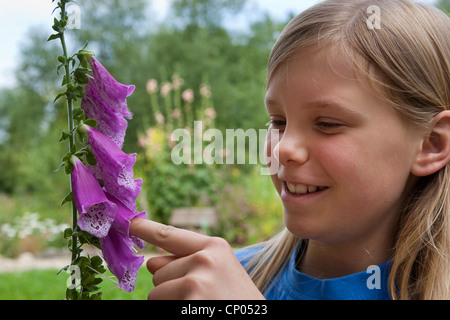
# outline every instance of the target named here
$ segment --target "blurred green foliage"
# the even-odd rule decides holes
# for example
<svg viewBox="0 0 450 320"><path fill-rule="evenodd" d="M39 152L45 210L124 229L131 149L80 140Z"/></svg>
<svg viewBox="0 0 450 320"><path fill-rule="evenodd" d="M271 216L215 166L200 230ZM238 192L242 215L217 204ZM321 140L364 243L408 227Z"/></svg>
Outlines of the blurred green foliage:
<svg viewBox="0 0 450 320"><path fill-rule="evenodd" d="M450 0L437 0L436 2L436 6L440 9L444 11L448 16L450 13Z"/></svg>
<svg viewBox="0 0 450 320"><path fill-rule="evenodd" d="M242 239L248 227L243 226L244 221L248 223L247 215L260 218L255 224L265 230L274 225L273 219L265 215L270 205L263 201L275 200L253 192L260 186L259 177L250 166L217 166L179 167L166 160L158 160L157 170L145 154L145 149L139 145L139 139L146 135L148 129L158 125L155 119L156 109L147 90L148 79L154 79L160 84L170 82L175 74L183 79L183 90L191 88L196 92L192 106L194 112L202 109L199 88L207 82L213 92L208 103L214 106L217 115L214 126L223 131L227 128L262 129L268 120L263 103L265 91L266 64L273 43L287 21L277 22L266 14L242 31L229 31L223 22L244 9L245 0L174 0L166 20L161 23L154 22L147 0L101 0L95 1L79 0L82 16L82 29L69 31L69 52L74 52L89 41L88 48L96 53L96 58L122 83L137 85L135 92L127 101L134 117L129 123L124 149L128 153L138 153L135 176L143 178L145 189L139 203L143 209L149 209L150 217L165 221L171 207L205 205L223 206L223 217L230 219L218 232L232 240ZM46 42L49 32L34 27L22 42L19 66L11 77L17 83L14 87L0 89L0 191L0 226L27 212L38 212L44 217L52 218L58 223L70 223L70 212L58 206L70 188L67 176L60 172L55 172L60 162L60 155L67 153L66 145L58 142L61 130L67 127L66 111L63 99L54 104L53 100L59 90L63 75L56 75L57 60L60 50L54 42ZM236 204L232 212L228 207ZM249 198L239 199L244 195Z"/></svg>

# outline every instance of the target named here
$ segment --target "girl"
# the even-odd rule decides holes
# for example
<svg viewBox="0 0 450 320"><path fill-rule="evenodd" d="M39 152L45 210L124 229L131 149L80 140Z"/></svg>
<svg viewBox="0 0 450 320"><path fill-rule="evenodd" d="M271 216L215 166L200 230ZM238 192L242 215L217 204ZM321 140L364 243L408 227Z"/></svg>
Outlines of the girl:
<svg viewBox="0 0 450 320"><path fill-rule="evenodd" d="M177 299L379 299L450 299L450 106L450 19L433 7L406 0L331 0L322 2L297 16L288 24L275 45L269 60L266 106L271 119L267 147L271 167L278 167L272 179L283 203L286 229L270 241L234 253L225 241L139 219L132 221L131 232L149 242L162 247L175 255L150 259L146 265L154 276L155 287L148 298Z"/></svg>

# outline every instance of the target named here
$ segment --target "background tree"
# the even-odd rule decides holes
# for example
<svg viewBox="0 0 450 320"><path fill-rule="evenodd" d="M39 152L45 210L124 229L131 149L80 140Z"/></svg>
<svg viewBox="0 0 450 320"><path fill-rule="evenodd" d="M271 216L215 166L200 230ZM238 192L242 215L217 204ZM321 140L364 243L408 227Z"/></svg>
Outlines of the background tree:
<svg viewBox="0 0 450 320"><path fill-rule="evenodd" d="M448 14L450 14L450 0L438 0L436 4L436 6Z"/></svg>
<svg viewBox="0 0 450 320"><path fill-rule="evenodd" d="M183 89L190 88L197 92L191 107L199 109L201 101L198 90L201 84L208 83L212 90L211 102L217 113L214 125L219 129L262 129L267 121L264 105L265 84L267 59L278 32L282 29L286 22L276 22L269 16L264 16L242 31L230 31L224 24L244 9L245 1L237 0L174 0L164 23L156 23L151 17L147 0L100 0L94 1L78 0L82 15L82 30L71 30L69 40L70 52L74 52L89 41L88 48L96 53L96 57L120 82L137 85L135 92L128 100L128 105L134 116L128 127L124 150L128 153L143 153L137 141L155 121L149 94L146 90L148 79L156 79L159 84L170 81L175 74L184 80ZM58 204L68 191L60 187L67 185L66 176L55 172L65 151L66 145L56 145L61 129L66 127L64 100L54 104L53 100L61 80L56 74L55 43L45 41L49 38L48 30L36 29L29 31L26 42L22 44L18 67L14 75L16 85L7 89L1 89L0 102L0 167L0 224L28 212L39 212L60 222L66 222L71 218L62 214Z"/></svg>
<svg viewBox="0 0 450 320"><path fill-rule="evenodd" d="M221 26L225 17L228 15L237 14L245 7L247 0L174 0L172 7L173 14L177 17L176 24L181 27L184 28L190 25L197 25L203 27L214 27Z"/></svg>

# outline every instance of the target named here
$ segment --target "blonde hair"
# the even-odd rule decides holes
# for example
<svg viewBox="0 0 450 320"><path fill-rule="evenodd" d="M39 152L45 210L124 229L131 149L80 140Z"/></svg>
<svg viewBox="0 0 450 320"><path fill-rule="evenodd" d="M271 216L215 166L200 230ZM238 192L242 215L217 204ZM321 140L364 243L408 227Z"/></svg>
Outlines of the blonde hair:
<svg viewBox="0 0 450 320"><path fill-rule="evenodd" d="M423 132L430 132L430 125L437 114L450 107L450 19L436 8L408 0L331 0L322 2L298 15L286 26L274 47L268 63L268 80L297 53L313 48L338 49L342 57L353 63L359 74L365 77L373 90L383 95L404 118ZM450 299L450 171L448 163L444 168L432 175L420 179L410 194L399 217L393 253L389 287L393 299ZM263 249L246 265L251 277L260 290L264 291L301 243L308 243L285 230L265 244ZM372 5L380 9L379 26L371 28L367 22L372 13L368 10Z"/></svg>

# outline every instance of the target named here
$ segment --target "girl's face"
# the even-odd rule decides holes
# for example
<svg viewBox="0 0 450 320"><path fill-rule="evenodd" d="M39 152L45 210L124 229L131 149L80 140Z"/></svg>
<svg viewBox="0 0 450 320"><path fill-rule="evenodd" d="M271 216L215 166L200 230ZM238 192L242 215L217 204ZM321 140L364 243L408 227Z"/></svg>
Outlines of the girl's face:
<svg viewBox="0 0 450 320"><path fill-rule="evenodd" d="M279 162L278 172L271 177L283 203L286 226L294 234L302 238L335 243L391 241L403 198L415 180L410 172L421 141L419 136L382 97L374 96L357 78L352 67L340 60L337 55L332 57L326 53L298 55L279 69L270 80L266 98L266 106L271 119L271 129L279 129L279 136L269 130L267 142L268 154L277 158Z"/></svg>

